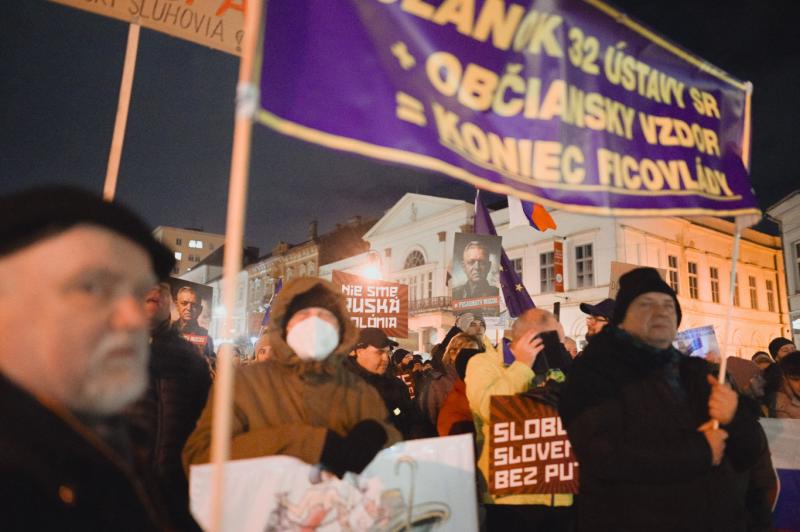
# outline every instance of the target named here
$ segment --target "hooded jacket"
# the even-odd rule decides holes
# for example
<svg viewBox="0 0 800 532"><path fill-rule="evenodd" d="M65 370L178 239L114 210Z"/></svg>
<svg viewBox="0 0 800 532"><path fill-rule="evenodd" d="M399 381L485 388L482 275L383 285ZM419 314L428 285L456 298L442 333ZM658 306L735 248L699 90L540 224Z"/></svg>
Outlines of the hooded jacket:
<svg viewBox="0 0 800 532"><path fill-rule="evenodd" d="M236 372L235 381L231 459L240 459L273 455L287 455L296 457L310 464L318 464L328 429L344 437L360 420L371 419L380 422L388 434L387 447L400 440L399 432L387 421L388 415L381 398L373 387L344 367L345 355L356 341L356 330L348 316L345 301L332 284L324 280L306 277L294 279L284 286L272 307L268 334L273 356L268 360L242 367ZM320 284L328 293L328 301L334 301L333 311L340 324L340 342L331 355L322 361L305 361L300 359L286 343L285 323L289 317L287 311L295 297L305 293ZM212 392L194 431L187 441L183 454L184 466L209 462L213 397Z"/></svg>
<svg viewBox="0 0 800 532"><path fill-rule="evenodd" d="M561 395L559 410L580 465L580 503L578 507L578 530L620 532L646 530L652 532L727 532L744 531L746 522L745 499L747 472L764 453L766 442L757 420L757 405L740 395L735 416L729 425L722 426L729 433L721 466L712 466L710 448L698 427L708 420L708 402L710 386L705 378L711 371L706 360L684 356L673 348L659 350L641 342L614 326L608 326L591 340L584 353L573 365Z"/></svg>

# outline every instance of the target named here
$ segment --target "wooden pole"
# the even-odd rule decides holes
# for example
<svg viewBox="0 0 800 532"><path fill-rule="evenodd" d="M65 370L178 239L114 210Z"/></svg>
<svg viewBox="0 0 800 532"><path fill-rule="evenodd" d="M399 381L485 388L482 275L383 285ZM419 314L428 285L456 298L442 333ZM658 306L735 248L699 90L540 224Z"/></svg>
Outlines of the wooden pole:
<svg viewBox="0 0 800 532"><path fill-rule="evenodd" d="M117 111L103 191L103 198L109 202L114 200L123 145L131 95L137 55L140 31L140 26L135 23L130 23L123 72L119 94Z"/></svg>
<svg viewBox="0 0 800 532"><path fill-rule="evenodd" d="M225 310L223 333L223 344L218 355L218 365L214 388L211 452L213 467L212 487L211 530L217 532L223 531L224 479L224 464L230 456L234 371L230 341L234 330L233 314L236 298L238 275L241 269L248 181L252 125L259 101L256 76L257 54L263 10L263 0L250 0L244 14L245 22L236 99L236 113L228 197L225 246L223 264L223 278L222 293Z"/></svg>

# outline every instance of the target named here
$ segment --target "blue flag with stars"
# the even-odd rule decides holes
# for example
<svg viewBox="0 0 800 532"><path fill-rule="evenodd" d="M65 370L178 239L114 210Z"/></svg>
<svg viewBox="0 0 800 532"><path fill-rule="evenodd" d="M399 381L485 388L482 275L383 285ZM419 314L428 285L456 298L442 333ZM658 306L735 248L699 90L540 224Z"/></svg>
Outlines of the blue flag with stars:
<svg viewBox="0 0 800 532"><path fill-rule="evenodd" d="M502 250L501 255L500 282L505 302L511 317L517 317L527 310L536 307L531 298L511 264L504 250ZM480 190L476 194L475 204L474 229L475 234L486 234L493 235L497 234L489 213L480 197Z"/></svg>

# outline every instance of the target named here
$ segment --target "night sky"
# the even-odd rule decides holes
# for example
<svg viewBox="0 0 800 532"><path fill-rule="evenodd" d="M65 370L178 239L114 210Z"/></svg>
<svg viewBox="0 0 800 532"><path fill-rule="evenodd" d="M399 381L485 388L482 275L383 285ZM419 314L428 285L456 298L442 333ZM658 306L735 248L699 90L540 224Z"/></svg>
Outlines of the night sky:
<svg viewBox="0 0 800 532"><path fill-rule="evenodd" d="M69 183L101 192L116 109L128 27L125 23L39 0L3 1L0 33L0 193L48 182ZM141 39L117 197L142 214L150 224L200 227L213 232L224 232L238 58L142 28ZM794 15L797 0L620 0L613 3L632 16L738 78L754 82L752 182L762 210L800 186L800 49ZM472 200L475 192L469 187L444 176L374 162L283 137L262 126L254 126L246 236L247 243L266 250L279 240L303 241L310 220L319 219L321 232L355 215L378 217L408 191Z"/></svg>

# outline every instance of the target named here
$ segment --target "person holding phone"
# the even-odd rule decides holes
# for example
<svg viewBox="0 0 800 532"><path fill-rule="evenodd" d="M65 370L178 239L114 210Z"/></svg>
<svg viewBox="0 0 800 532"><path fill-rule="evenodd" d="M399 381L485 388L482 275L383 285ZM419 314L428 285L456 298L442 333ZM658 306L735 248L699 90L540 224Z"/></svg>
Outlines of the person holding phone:
<svg viewBox="0 0 800 532"><path fill-rule="evenodd" d="M569 355L561 343L564 337L563 328L553 314L539 308L526 311L512 325L510 349L514 358L512 363L504 364L502 351L496 350L488 341L484 342L486 350L471 357L468 362L465 379L466 393L476 426L476 440L480 455L478 463L480 477L481 499L486 509L486 525L489 530L518 530L558 532L572 530L572 508L573 498L571 494L519 494L495 497L486 489L489 470L488 442L489 438L491 397L495 395L512 395L525 393L533 386L535 371L553 369L562 363L564 356L569 360Z"/></svg>

